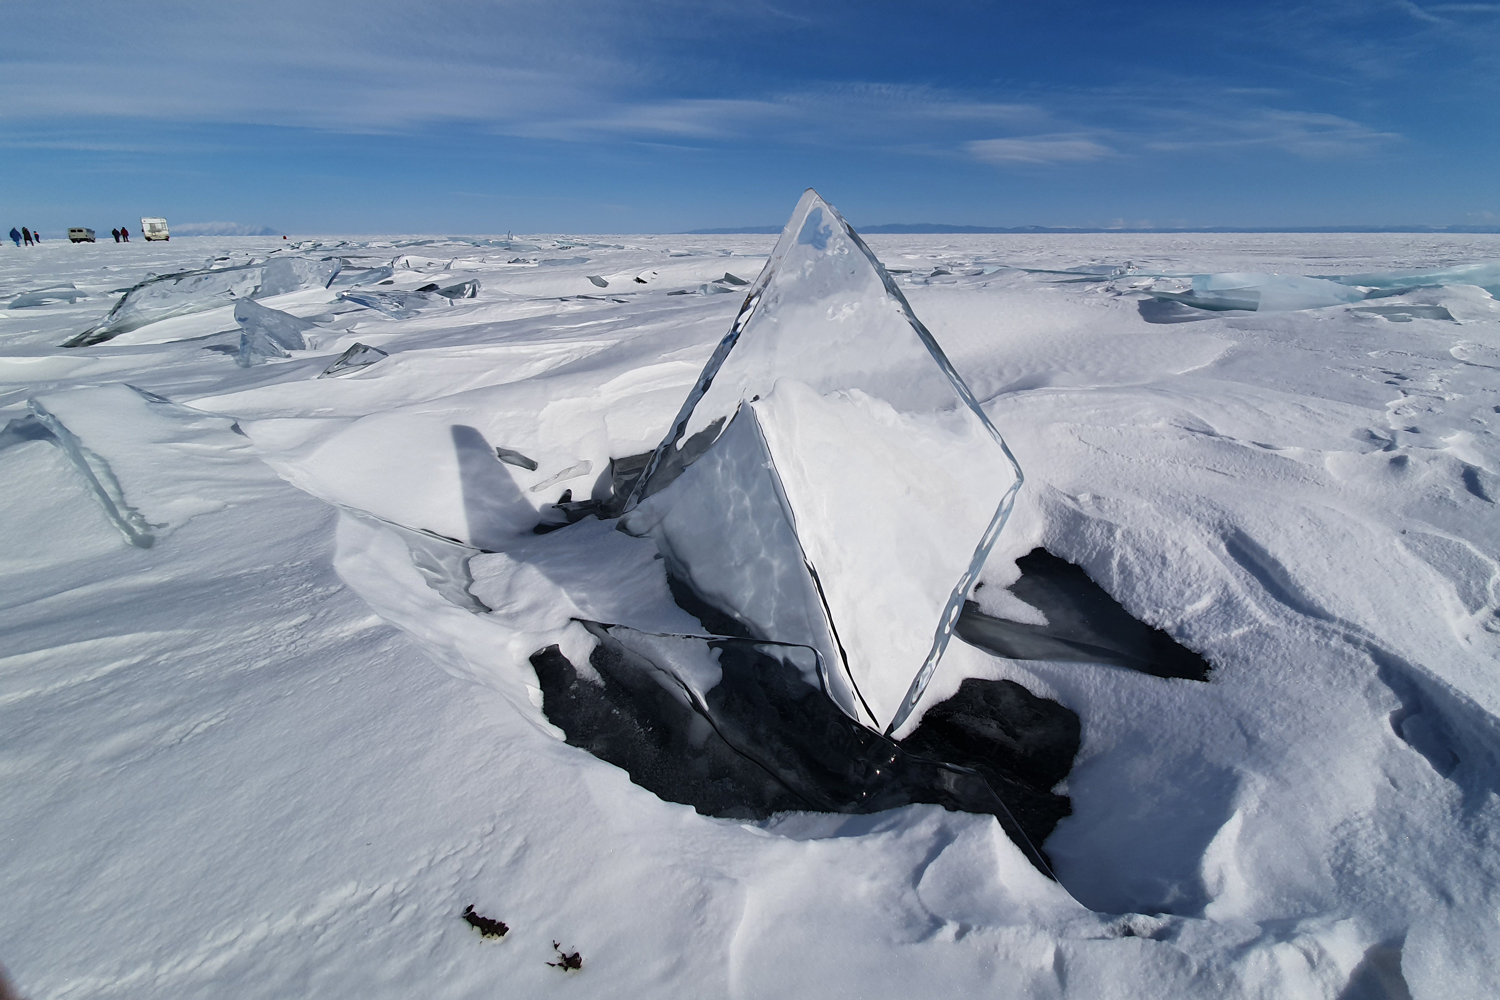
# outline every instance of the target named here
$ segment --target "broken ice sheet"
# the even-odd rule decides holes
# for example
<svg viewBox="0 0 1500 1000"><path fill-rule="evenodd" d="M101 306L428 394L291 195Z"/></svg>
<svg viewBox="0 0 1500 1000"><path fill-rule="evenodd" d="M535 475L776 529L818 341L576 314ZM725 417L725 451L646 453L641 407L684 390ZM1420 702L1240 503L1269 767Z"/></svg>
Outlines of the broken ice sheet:
<svg viewBox="0 0 1500 1000"><path fill-rule="evenodd" d="M969 390L871 252L833 208L808 189L729 331L713 355L635 489L622 523L626 531L654 537L674 575L756 638L801 644L819 652L827 693L851 718L892 733L902 725L933 674L977 572L1006 519L1021 481L1020 468Z"/></svg>
<svg viewBox="0 0 1500 1000"><path fill-rule="evenodd" d="M327 287L331 288L361 284L374 283L391 278L394 274L394 270L389 264L375 267L357 268L342 267L337 275L330 279Z"/></svg>
<svg viewBox="0 0 1500 1000"><path fill-rule="evenodd" d="M1366 296L1362 290L1332 280L1294 275L1249 273L1217 273L1193 275L1191 290L1181 293L1154 290L1151 294L1159 300L1177 302L1213 311L1245 310L1266 312L1320 308L1360 301Z"/></svg>
<svg viewBox="0 0 1500 1000"><path fill-rule="evenodd" d="M468 298L476 298L480 289L480 282L476 279L470 279L437 289L435 294L453 300Z"/></svg>
<svg viewBox="0 0 1500 1000"><path fill-rule="evenodd" d="M352 290L339 293L337 297L341 300L348 301L374 310L392 319L405 319L416 315L421 309L429 307L442 300L434 297L432 293L399 290L375 291Z"/></svg>
<svg viewBox="0 0 1500 1000"><path fill-rule="evenodd" d="M530 487L531 492L541 492L559 483L585 475L592 471L592 463L588 460L583 460L571 465L542 481ZM505 461L505 456L500 454L501 461Z"/></svg>
<svg viewBox="0 0 1500 1000"><path fill-rule="evenodd" d="M275 256L263 266L261 285L256 297L266 297L294 292L307 288L316 287L326 288L341 270L343 260L333 257L317 260L309 258L288 256Z"/></svg>
<svg viewBox="0 0 1500 1000"><path fill-rule="evenodd" d="M1421 287L1456 285L1468 284L1483 288L1496 298L1500 298L1500 261L1496 261L1441 268L1391 272L1328 276L1326 280L1375 290L1368 297L1382 297L1377 293L1399 293Z"/></svg>
<svg viewBox="0 0 1500 1000"><path fill-rule="evenodd" d="M346 350L317 377L321 378L341 376L362 370L388 357L388 353L378 348L356 342Z"/></svg>
<svg viewBox="0 0 1500 1000"><path fill-rule="evenodd" d="M200 312L229 305L237 299L250 296L260 288L262 265L251 264L231 267L188 271L149 277L131 288L103 320L66 341L62 346L72 348L97 344L166 318Z"/></svg>
<svg viewBox="0 0 1500 1000"><path fill-rule="evenodd" d="M342 263L337 257L320 260L288 256L272 258L269 262L205 268L149 277L131 288L103 320L65 342L62 346L72 348L97 344L164 319L201 312L229 305L237 300L285 293L311 287L325 287L338 273Z"/></svg>

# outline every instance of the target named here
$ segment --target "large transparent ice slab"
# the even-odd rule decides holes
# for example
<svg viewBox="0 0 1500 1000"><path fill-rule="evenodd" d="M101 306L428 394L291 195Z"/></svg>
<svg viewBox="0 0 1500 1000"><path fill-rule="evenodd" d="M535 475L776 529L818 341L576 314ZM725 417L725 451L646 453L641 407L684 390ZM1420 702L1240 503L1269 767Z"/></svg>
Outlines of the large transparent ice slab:
<svg viewBox="0 0 1500 1000"><path fill-rule="evenodd" d="M392 278L394 274L394 268L388 264L375 267L351 268L345 265L328 283L329 288L364 284L374 284Z"/></svg>
<svg viewBox="0 0 1500 1000"><path fill-rule="evenodd" d="M1173 302L1213 311L1284 311L1321 308L1402 294L1419 288L1466 284L1480 287L1500 298L1500 261L1436 269L1316 276L1236 272L1191 275L1191 288L1185 291L1150 289L1149 294L1158 301ZM1190 276L1162 274L1154 277L1179 278Z"/></svg>
<svg viewBox="0 0 1500 1000"><path fill-rule="evenodd" d="M376 311L392 319L405 319L414 316L422 309L427 308L443 300L432 293L406 290L372 291L353 290L338 293L338 298Z"/></svg>
<svg viewBox="0 0 1500 1000"><path fill-rule="evenodd" d="M229 305L240 299L263 297L327 285L339 272L342 262L337 258L318 259L288 256L273 258L269 261L194 270L149 277L131 288L103 320L65 342L62 346L71 348L94 345L164 319L201 312Z"/></svg>
<svg viewBox="0 0 1500 1000"><path fill-rule="evenodd" d="M200 312L232 304L235 299L252 296L260 288L262 267L259 263L228 267L189 271L150 277L132 287L103 320L65 342L62 346L72 348L97 344L163 319Z"/></svg>
<svg viewBox="0 0 1500 1000"><path fill-rule="evenodd" d="M248 298L242 298L235 303L234 316L241 329L240 347L235 361L243 368L264 362L267 358L286 358L289 351L307 349L303 331L314 326L313 322L263 305Z"/></svg>
<svg viewBox="0 0 1500 1000"><path fill-rule="evenodd" d="M959 375L869 249L832 207L811 190L804 194L768 262L635 488L621 523L625 530L655 538L673 574L756 638L805 645L817 652L825 690L848 715L873 728L895 731L905 721L931 678L976 576L1007 517L1022 479L1019 466Z"/></svg>
<svg viewBox="0 0 1500 1000"><path fill-rule="evenodd" d="M318 259L288 256L276 256L265 263L260 286L256 297L266 297L294 292L313 287L327 288L341 270L342 260L336 257Z"/></svg>
<svg viewBox="0 0 1500 1000"><path fill-rule="evenodd" d="M1153 296L1161 300L1174 301L1208 310L1284 311L1319 308L1360 301L1366 296L1362 290L1334 280L1296 275L1253 273L1217 273L1193 275L1191 290L1181 293L1154 291Z"/></svg>
<svg viewBox="0 0 1500 1000"><path fill-rule="evenodd" d="M1483 288L1493 296L1500 299L1500 262L1493 261L1445 268L1329 276L1328 280L1375 290L1369 297L1383 297L1378 293L1395 294L1423 286L1466 284Z"/></svg>

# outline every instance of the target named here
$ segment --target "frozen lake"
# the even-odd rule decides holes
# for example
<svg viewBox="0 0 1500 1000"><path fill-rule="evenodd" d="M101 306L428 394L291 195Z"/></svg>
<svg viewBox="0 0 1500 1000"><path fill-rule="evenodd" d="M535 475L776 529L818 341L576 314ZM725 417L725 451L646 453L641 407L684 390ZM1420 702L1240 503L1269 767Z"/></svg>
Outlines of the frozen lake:
<svg viewBox="0 0 1500 1000"><path fill-rule="evenodd" d="M918 804L862 816L792 812L757 821L713 818L656 797L621 770L568 743L545 715L531 655L551 645L583 664L592 641L575 620L646 606L640 594L601 595L592 559L617 540L592 516L547 535L530 532L561 497L588 498L615 460L656 447L777 242L772 236L208 238L13 248L0 251L0 500L0 959L26 997L577 996L1479 997L1500 988L1500 673L1500 270L1413 279L1409 273L1500 262L1500 235L872 236L868 242L1014 452L1027 478L973 596L984 613L1011 618L1017 559L1040 547L1081 568L1118 603L1213 664L1208 683L1094 663L1004 659L955 640L908 727L970 677L1011 681L1078 714L1082 748L1058 790L1072 806L1044 844L1058 881L1041 874L991 817ZM249 296L291 317L305 347L241 354ZM117 303L148 276L205 269L197 292ZM483 938L459 917L466 906L509 925L503 940ZM1306 308L1270 308L1285 288L1343 298ZM1263 309L1225 308L1222 289L1253 288ZM318 377L356 343L367 366ZM1248 285L1244 275L1362 278ZM576 951L582 969L548 966Z"/></svg>

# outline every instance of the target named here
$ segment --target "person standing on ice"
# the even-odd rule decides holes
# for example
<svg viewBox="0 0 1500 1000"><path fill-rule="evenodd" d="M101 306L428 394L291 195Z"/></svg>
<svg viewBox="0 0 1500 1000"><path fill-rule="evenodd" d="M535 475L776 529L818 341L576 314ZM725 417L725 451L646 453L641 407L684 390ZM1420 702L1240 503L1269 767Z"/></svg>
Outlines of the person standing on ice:
<svg viewBox="0 0 1500 1000"><path fill-rule="evenodd" d="M120 231L122 242L129 242L129 233L127 228L121 227Z"/></svg>
<svg viewBox="0 0 1500 1000"><path fill-rule="evenodd" d="M10 237L14 242L17 247L21 247L22 234L13 226L9 234Z"/></svg>
<svg viewBox="0 0 1500 1000"><path fill-rule="evenodd" d="M118 228L115 228L110 231L115 242L118 243L120 242L120 232Z"/></svg>
<svg viewBox="0 0 1500 1000"><path fill-rule="evenodd" d="M33 246L33 241L32 236L28 227L22 226L22 233L26 246Z"/></svg>
<svg viewBox="0 0 1500 1000"><path fill-rule="evenodd" d="M40 241L40 235L39 230L32 229L32 237L35 244L39 245Z"/></svg>

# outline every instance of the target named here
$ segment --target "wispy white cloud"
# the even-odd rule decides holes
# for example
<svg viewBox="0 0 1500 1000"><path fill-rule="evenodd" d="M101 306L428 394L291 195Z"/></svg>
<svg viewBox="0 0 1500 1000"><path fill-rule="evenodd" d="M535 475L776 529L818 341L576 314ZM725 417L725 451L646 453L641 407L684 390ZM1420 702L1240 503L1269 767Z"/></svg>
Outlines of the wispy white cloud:
<svg viewBox="0 0 1500 1000"><path fill-rule="evenodd" d="M1036 165L1085 162L1115 155L1115 150L1087 136L1074 134L1056 134L1006 138L995 138L969 141L964 146L970 155L981 161L999 165Z"/></svg>
<svg viewBox="0 0 1500 1000"><path fill-rule="evenodd" d="M1495 70L1500 61L1500 19L1490 16L1500 12L1500 2L1467 2L1426 3L1413 0L1284 0L1246 7L1243 30L1255 32L1275 49L1293 57L1280 67L1288 76L1323 79L1346 86L1409 79L1411 94L1447 89L1461 83L1492 93L1500 82Z"/></svg>
<svg viewBox="0 0 1500 1000"><path fill-rule="evenodd" d="M1358 122L1332 114L1261 107L1225 107L1220 113L1199 107L1186 109L1157 111L1162 126L1156 134L1145 137L1144 147L1160 151L1225 150L1255 148L1270 149L1305 157L1321 159L1363 155L1402 138L1399 134L1375 129Z"/></svg>
<svg viewBox="0 0 1500 1000"><path fill-rule="evenodd" d="M562 5L536 0L452 4L426 0L366 0L356 9L320 0L261 0L253 4L159 0L146 15L131 5L70 0L6 0L7 33L0 40L0 116L14 142L95 150L105 143L85 128L63 131L70 122L265 125L339 132L410 134L448 129L562 142L741 143L854 147L958 156L1007 169L1214 150L1267 149L1315 159L1363 155L1397 139L1390 131L1297 103L1265 88L1217 87L1197 80L1135 92L1108 88L961 89L875 81L820 82L787 78L777 86L712 77L682 81L644 41L652 30L683 35L799 16L756 0L645 0L630 6L590 0ZM1421 9L1427 17L1442 9L1486 4L1443 4Z"/></svg>

